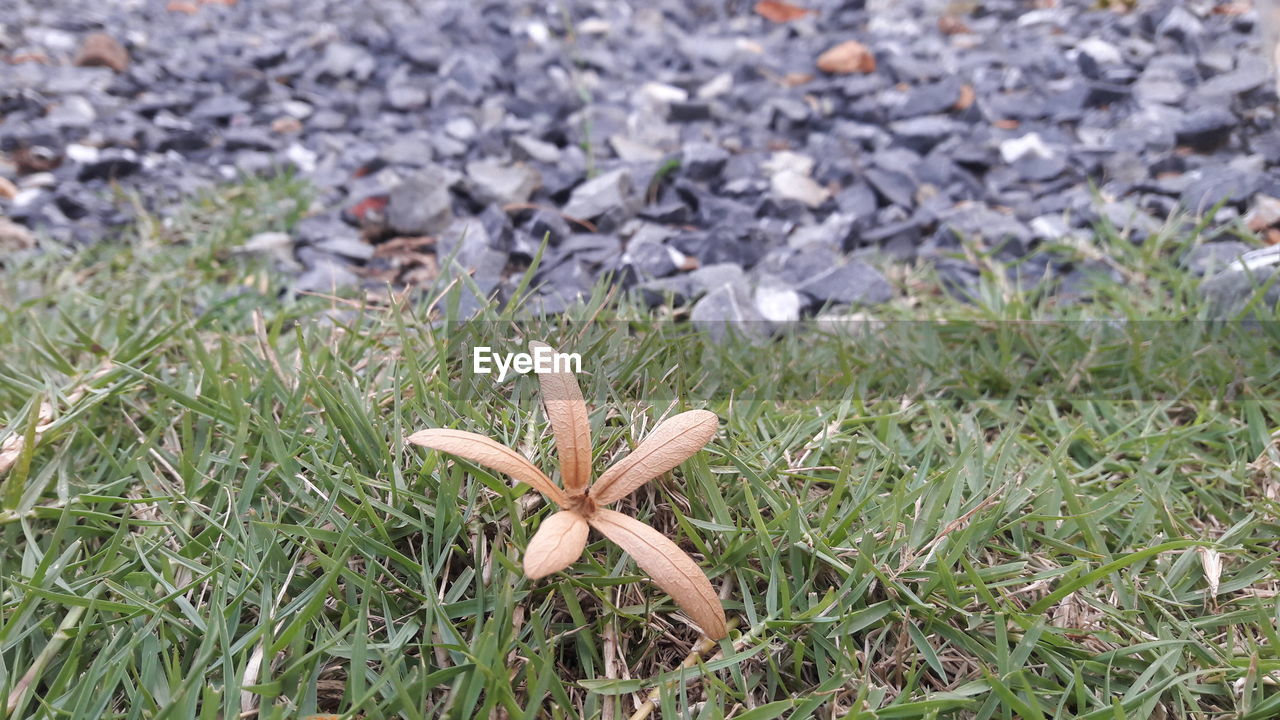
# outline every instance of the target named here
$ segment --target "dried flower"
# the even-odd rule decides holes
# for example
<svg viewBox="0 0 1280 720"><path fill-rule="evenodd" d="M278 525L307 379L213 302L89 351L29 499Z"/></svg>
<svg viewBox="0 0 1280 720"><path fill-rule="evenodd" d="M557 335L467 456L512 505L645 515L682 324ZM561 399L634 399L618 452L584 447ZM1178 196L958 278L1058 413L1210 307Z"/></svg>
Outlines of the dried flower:
<svg viewBox="0 0 1280 720"><path fill-rule="evenodd" d="M650 577L669 594L709 638L720 639L727 635L725 613L710 583L695 561L665 536L652 527L629 516L603 507L620 499L652 479L672 469L701 449L714 436L719 422L715 414L705 410L690 410L663 421L632 453L609 468L591 484L591 438L586 406L575 376L570 372L538 373L561 467L562 488L518 452L483 435L451 429L427 429L409 435L408 442L446 452L508 475L538 490L562 509L544 520L527 545L523 564L526 575L535 580L570 566L584 551L590 527L595 529L627 551ZM530 343L530 348L547 347L542 343Z"/></svg>

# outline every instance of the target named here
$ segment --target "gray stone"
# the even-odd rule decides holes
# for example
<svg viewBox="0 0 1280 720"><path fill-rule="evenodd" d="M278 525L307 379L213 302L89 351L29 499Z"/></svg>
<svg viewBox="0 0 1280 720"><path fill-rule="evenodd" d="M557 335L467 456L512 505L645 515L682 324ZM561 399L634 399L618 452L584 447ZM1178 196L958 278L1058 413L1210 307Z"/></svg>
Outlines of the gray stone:
<svg viewBox="0 0 1280 720"><path fill-rule="evenodd" d="M278 140L268 131L262 128L250 127L239 127L235 128L229 128L222 133L222 138L225 149L230 150L246 150L269 151L276 150L279 144Z"/></svg>
<svg viewBox="0 0 1280 720"><path fill-rule="evenodd" d="M1181 265L1190 273L1197 276L1209 275L1223 270L1246 253L1253 249L1251 245L1238 241L1217 241L1198 245L1190 250L1181 260Z"/></svg>
<svg viewBox="0 0 1280 720"><path fill-rule="evenodd" d="M490 238L482 222L477 219L457 219L443 232L437 245L437 258L440 265L442 279L458 282L458 316L463 318L472 316L489 304L491 299L498 293L508 261L508 253L489 246Z"/></svg>
<svg viewBox="0 0 1280 720"><path fill-rule="evenodd" d="M391 191L386 209L387 221L392 230L402 235L411 236L434 235L446 228L452 219L452 200L446 177L433 168L410 177Z"/></svg>
<svg viewBox="0 0 1280 720"><path fill-rule="evenodd" d="M624 167L599 175L575 188L568 203L564 208L564 214L581 219L593 219L610 212L633 213L632 187L630 171Z"/></svg>
<svg viewBox="0 0 1280 720"><path fill-rule="evenodd" d="M781 198L800 202L811 208L819 207L830 198L831 194L829 190L819 184L807 175L792 169L784 169L774 173L771 177L770 185L774 194Z"/></svg>
<svg viewBox="0 0 1280 720"><path fill-rule="evenodd" d="M1143 105L1153 104L1176 105L1180 103L1186 98L1190 91L1187 83L1172 73L1162 72L1145 73L1135 84L1134 89L1135 98Z"/></svg>
<svg viewBox="0 0 1280 720"><path fill-rule="evenodd" d="M704 294L728 285L744 285L746 281L745 273L739 265L732 263L716 263L699 268L687 274L684 278L691 295L696 296Z"/></svg>
<svg viewBox="0 0 1280 720"><path fill-rule="evenodd" d="M681 172L688 178L702 182L708 182L718 179L730 155L721 146L709 143L701 142L686 145L682 152Z"/></svg>
<svg viewBox="0 0 1280 720"><path fill-rule="evenodd" d="M805 303L800 294L793 289L770 282L762 281L757 287L754 294L754 302L756 309L764 320L774 323L785 323L799 320L801 309Z"/></svg>
<svg viewBox="0 0 1280 720"><path fill-rule="evenodd" d="M1184 117L1175 130L1177 142L1202 152L1210 152L1226 144L1239 121L1229 109L1222 107L1209 107L1194 112Z"/></svg>
<svg viewBox="0 0 1280 720"><path fill-rule="evenodd" d="M79 95L68 95L51 107L45 119L54 126L62 128L84 128L89 126L97 119L98 115L93 105L86 97Z"/></svg>
<svg viewBox="0 0 1280 720"><path fill-rule="evenodd" d="M414 83L406 78L397 82L389 83L386 90L387 103L395 110L408 111L419 109L425 106L430 98L427 89Z"/></svg>
<svg viewBox="0 0 1280 720"><path fill-rule="evenodd" d="M1187 175L1189 183L1183 191L1180 200L1184 207L1194 213L1200 214L1207 211L1219 202L1234 206L1242 206L1261 190L1263 179L1261 173L1256 170L1252 171L1231 167L1209 166Z"/></svg>
<svg viewBox="0 0 1280 720"><path fill-rule="evenodd" d="M889 202L908 209L914 208L916 185L906 173L876 168L866 170L865 177L872 188Z"/></svg>
<svg viewBox="0 0 1280 720"><path fill-rule="evenodd" d="M393 266L390 259L369 258L374 243L407 232L437 237L439 250L457 249L462 262L442 268L441 281L479 262L496 291L512 257L526 261L550 229L546 279L571 295L609 271L638 286L664 280L689 302L725 285L714 276L735 265L753 305L782 317L800 286L843 266L847 252L908 260L956 252L955 228L1005 247L991 261L1020 264L1019 277L1038 278L1049 265L1025 257L1037 241L1084 238L1099 216L1133 229L1139 241L1182 206L1198 212L1226 199L1214 223L1230 225L1261 195L1280 195L1280 140L1270 74L1255 37L1267 14L1214 15L1206 3L1151 2L1124 13L1098 13L1072 2L1033 10L1002 0L963 15L964 31L939 27L929 12L945 3L837 2L793 23L771 24L747 12L704 12L675 3L633 16L570 2L577 40L571 64L563 62L563 18L520 3L505 15L483 4L437 3L427 8L370 0L335 13L307 4L249 17L243 32L209 33L209 28L242 15L241 8L203 7L197 15L142 13L133 24L110 2L70 24L35 6L4 20L0 53L16 61L0 73L0 206L6 216L55 240L106 236L129 212L123 197L140 197L148 212L168 218L174 202L204 188L295 167L320 215L298 223L297 239L265 252L283 264L296 252L313 264ZM853 28L881 63L873 74L830 77L814 72L813 59ZM127 72L67 66L83 34L112 27L132 54ZM1211 273L1219 248L1192 251L1190 271ZM488 230L463 238L453 207ZM537 200L540 211L516 213L517 230L502 206ZM665 160L678 157L681 165L646 192ZM1275 229L1255 213L1245 223L1257 233ZM953 211L968 204L985 208L966 219ZM711 275L679 272L698 259ZM294 211L263 207L268 222ZM977 269L958 265L953 274L972 280ZM562 209L599 229L563 220Z"/></svg>
<svg viewBox="0 0 1280 720"><path fill-rule="evenodd" d="M593 265L615 265L614 261L620 258L622 251L621 241L614 235L585 233L572 235L557 247L555 251L558 256L567 257L573 257L577 260Z"/></svg>
<svg viewBox="0 0 1280 720"><path fill-rule="evenodd" d="M189 116L198 119L221 119L228 118L234 115L241 115L249 112L252 106L248 102L231 95L220 94L209 97L196 104L190 111Z"/></svg>
<svg viewBox="0 0 1280 720"><path fill-rule="evenodd" d="M513 150L516 156L520 158L553 165L559 162L561 154L560 149L554 145L529 136L517 136L512 139Z"/></svg>
<svg viewBox="0 0 1280 720"><path fill-rule="evenodd" d="M732 338L743 338L753 342L762 340L768 336L770 329L764 318L757 309L750 293L740 284L722 286L708 293L695 303L689 317L696 327L705 332L716 342L723 342Z"/></svg>
<svg viewBox="0 0 1280 720"><path fill-rule="evenodd" d="M234 251L241 254L259 255L269 257L279 266L288 271L300 271L304 268L297 262L294 256L294 240L288 233L280 232L263 232L253 236Z"/></svg>
<svg viewBox="0 0 1280 720"><path fill-rule="evenodd" d="M473 270L478 267L477 262L485 250L489 249L491 239L483 223L473 218L456 218L440 234L437 244L437 256L442 260L452 258L465 268Z"/></svg>
<svg viewBox="0 0 1280 720"><path fill-rule="evenodd" d="M501 204L526 203L532 195L540 186L540 175L536 170L522 163L509 164L494 160L474 160L466 165L466 169L473 191L473 196L482 203L496 202Z"/></svg>
<svg viewBox="0 0 1280 720"><path fill-rule="evenodd" d="M560 313L589 296L596 279L595 274L585 263L574 258L568 258L551 266L539 273L536 280L541 286L539 290L540 297L534 298L533 305L539 306L543 314Z"/></svg>
<svg viewBox="0 0 1280 720"><path fill-rule="evenodd" d="M966 127L961 123L943 115L924 115L893 122L889 126L890 131L908 147L920 153L926 153L939 143Z"/></svg>
<svg viewBox="0 0 1280 720"><path fill-rule="evenodd" d="M334 131L342 129L346 127L348 120L346 113L326 108L318 111L309 119L308 126L314 129L324 131Z"/></svg>
<svg viewBox="0 0 1280 720"><path fill-rule="evenodd" d="M983 240L986 247L1000 247L1012 243L1016 248L1012 253L1021 257L1032 235L1030 230L1014 216L999 212L983 204L964 203L941 214L940 226L943 231L954 233L964 240Z"/></svg>
<svg viewBox="0 0 1280 720"><path fill-rule="evenodd" d="M960 98L962 81L954 76L949 76L938 82L919 85L911 89L902 103L892 109L891 116L896 119L909 118L946 112L954 106Z"/></svg>
<svg viewBox="0 0 1280 720"><path fill-rule="evenodd" d="M355 261L366 261L374 257L374 247L353 234L345 236L331 238L318 243L314 246L320 250Z"/></svg>
<svg viewBox="0 0 1280 720"><path fill-rule="evenodd" d="M326 45L323 57L319 66L319 73L338 78L350 77L358 81L365 81L371 76L377 65L376 59L366 50L360 46L342 42L334 42Z"/></svg>
<svg viewBox="0 0 1280 720"><path fill-rule="evenodd" d="M1209 101L1230 102L1234 96L1244 95L1260 88L1268 83L1270 76L1265 62L1260 58L1247 58L1241 57L1242 65L1233 71L1213 76L1196 88L1196 94Z"/></svg>
<svg viewBox="0 0 1280 720"><path fill-rule="evenodd" d="M1058 285L1057 294L1061 302L1069 304L1088 297L1098 290L1122 282L1123 278L1111 264L1103 260L1091 260L1075 267L1062 278Z"/></svg>
<svg viewBox="0 0 1280 720"><path fill-rule="evenodd" d="M853 233L856 223L856 217L839 212L835 212L830 215L819 225L802 226L794 230L787 239L788 246L799 249L812 244L819 244L835 250L840 250Z"/></svg>
<svg viewBox="0 0 1280 720"><path fill-rule="evenodd" d="M677 275L668 277L650 279L646 280L642 278L635 288L637 294L648 307L654 307L670 302L676 306L684 305L691 296L686 276Z"/></svg>
<svg viewBox="0 0 1280 720"><path fill-rule="evenodd" d="M887 279L875 269L860 261L854 260L845 264L828 268L823 272L807 280L799 287L800 291L811 297L820 304L853 304L868 305L886 303L893 297L894 291Z"/></svg>
<svg viewBox="0 0 1280 720"><path fill-rule="evenodd" d="M352 228L342 221L336 212L325 212L307 216L298 221L292 230L299 243L316 244L335 237L341 237L353 232Z"/></svg>
<svg viewBox="0 0 1280 720"><path fill-rule="evenodd" d="M380 157L389 164L396 164L417 167L429 167L434 159L433 146L427 138L416 136L399 136L388 143L380 152Z"/></svg>
<svg viewBox="0 0 1280 720"><path fill-rule="evenodd" d="M628 245L621 259L623 264L631 267L640 278L645 279L667 277L676 271L676 265L667 247L657 242L637 242L633 239Z"/></svg>
<svg viewBox="0 0 1280 720"><path fill-rule="evenodd" d="M1083 56L1087 57L1099 66L1122 65L1124 61L1121 51L1117 46L1103 38L1096 36L1091 36L1076 43L1076 50Z"/></svg>
<svg viewBox="0 0 1280 720"><path fill-rule="evenodd" d="M451 137L461 142L465 143L474 139L478 132L478 128L475 122L468 117L456 117L446 122L444 126L444 132Z"/></svg>
<svg viewBox="0 0 1280 720"><path fill-rule="evenodd" d="M875 213L878 207L877 196L868 183L859 181L847 186L837 193L835 199L840 211L853 217L857 220L861 220L869 218Z"/></svg>
<svg viewBox="0 0 1280 720"><path fill-rule="evenodd" d="M1128 233L1134 240L1143 240L1152 234L1159 232L1161 228L1161 223L1130 201L1112 201L1104 204L1099 210L1100 215L1113 227L1119 231Z"/></svg>
<svg viewBox="0 0 1280 720"><path fill-rule="evenodd" d="M786 256L778 273L781 278L793 286L800 286L829 271L840 264L841 260L839 249L826 244L811 243Z"/></svg>
<svg viewBox="0 0 1280 720"><path fill-rule="evenodd" d="M1156 28L1157 34L1171 37L1184 43L1193 41L1199 38L1204 32L1203 22L1188 10L1180 5L1174 5Z"/></svg>
<svg viewBox="0 0 1280 720"><path fill-rule="evenodd" d="M142 167L141 162L136 153L127 149L110 149L100 153L94 161L82 165L77 176L81 182L92 180L112 180L122 178L138 171Z"/></svg>
<svg viewBox="0 0 1280 720"><path fill-rule="evenodd" d="M609 144L618 159L628 162L651 162L660 160L666 155L663 151L656 147L619 134L615 134L609 138Z"/></svg>
<svg viewBox="0 0 1280 720"><path fill-rule="evenodd" d="M669 121L678 123L703 121L712 119L712 108L710 103L704 100L690 100L688 101L679 101L670 103L667 117Z"/></svg>
<svg viewBox="0 0 1280 720"><path fill-rule="evenodd" d="M330 294L342 289L359 285L360 279L346 264L336 260L318 259L313 266L308 269L293 282L291 289L294 294L310 293L321 294Z"/></svg>
<svg viewBox="0 0 1280 720"><path fill-rule="evenodd" d="M1207 301L1209 316L1217 319L1236 319L1247 311L1250 316L1256 315L1251 309L1272 313L1280 299L1280 268L1270 266L1248 271L1229 269L1212 276L1201 284L1200 291Z"/></svg>

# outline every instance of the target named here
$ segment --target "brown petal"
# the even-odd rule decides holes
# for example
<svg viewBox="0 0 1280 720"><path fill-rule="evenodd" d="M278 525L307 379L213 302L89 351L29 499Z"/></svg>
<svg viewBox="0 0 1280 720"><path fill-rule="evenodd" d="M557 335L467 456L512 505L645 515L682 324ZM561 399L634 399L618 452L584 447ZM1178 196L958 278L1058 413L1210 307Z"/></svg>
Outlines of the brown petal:
<svg viewBox="0 0 1280 720"><path fill-rule="evenodd" d="M652 527L629 516L601 507L589 519L590 525L624 549L652 579L675 600L688 616L714 641L727 636L725 614L719 600L706 576L694 561L675 544Z"/></svg>
<svg viewBox="0 0 1280 720"><path fill-rule="evenodd" d="M435 428L416 432L406 438L410 443L453 454L485 467L497 470L525 483L544 494L557 505L564 506L566 499L563 492L540 470L514 450L485 436L474 433L451 429Z"/></svg>
<svg viewBox="0 0 1280 720"><path fill-rule="evenodd" d="M663 422L629 455L606 470L597 480L591 494L598 505L607 504L625 496L651 479L675 467L701 449L715 434L718 424L717 415L705 410L693 410L676 415Z"/></svg>
<svg viewBox="0 0 1280 720"><path fill-rule="evenodd" d="M582 555L588 535L589 527L585 519L574 511L560 511L545 519L527 545L523 562L525 574L531 579L536 580L566 568Z"/></svg>
<svg viewBox="0 0 1280 720"><path fill-rule="evenodd" d="M577 494L589 484L591 476L591 445L590 430L586 406L576 378L572 372L557 373L538 373L544 406L554 434L564 487L570 496ZM537 348L542 347L555 351L544 343L534 341L529 343L530 352L536 352Z"/></svg>

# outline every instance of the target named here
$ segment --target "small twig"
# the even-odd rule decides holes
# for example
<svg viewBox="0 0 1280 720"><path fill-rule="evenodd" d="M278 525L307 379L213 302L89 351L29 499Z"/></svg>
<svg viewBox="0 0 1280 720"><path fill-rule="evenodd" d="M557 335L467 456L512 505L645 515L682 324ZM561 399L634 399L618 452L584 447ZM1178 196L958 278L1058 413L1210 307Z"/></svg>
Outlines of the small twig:
<svg viewBox="0 0 1280 720"><path fill-rule="evenodd" d="M16 717L18 712L24 706L29 691L47 666L56 658L62 647L73 635L73 630L79 623L81 617L104 587L106 583L94 583L84 599L90 601L88 605L80 605L70 608L62 622L26 672L13 688L7 697L5 717Z"/></svg>
<svg viewBox="0 0 1280 720"><path fill-rule="evenodd" d="M262 353L283 384L291 391L296 389L296 377L290 377L285 375L275 350L271 347L265 327L265 321L261 310L255 310L252 316L253 327Z"/></svg>
<svg viewBox="0 0 1280 720"><path fill-rule="evenodd" d="M288 618L281 618L275 623L270 632L260 640L246 665L241 681L242 688L258 684L263 663L266 647L283 628ZM242 690L240 695L241 717L247 717L257 714L259 710L260 694L249 690ZM291 567L275 598L273 606L263 610L274 615L285 600L287 589L297 570L297 565ZM275 657L268 666L274 665Z"/></svg>
<svg viewBox="0 0 1280 720"><path fill-rule="evenodd" d="M510 203L503 206L503 210L508 213L521 210L536 210L541 209L556 213L566 220L574 223L586 229L592 233L597 233L598 229L594 224L587 220L568 215L558 211L550 207L529 203Z"/></svg>
<svg viewBox="0 0 1280 720"><path fill-rule="evenodd" d="M304 290L297 293L300 296L307 296L321 298L330 301L334 306L341 304L358 310L362 310L368 307L366 303L362 301L340 297L330 293L324 293L316 291L308 291Z"/></svg>
<svg viewBox="0 0 1280 720"><path fill-rule="evenodd" d="M459 277L455 276L450 281L428 304L424 312L425 316L430 317L431 314L451 289L460 282Z"/></svg>
<svg viewBox="0 0 1280 720"><path fill-rule="evenodd" d="M602 635L605 677L610 680L618 678L617 647L617 635L616 628L613 622L607 620ZM602 720L614 720L616 703L612 700L603 704L602 709Z"/></svg>
<svg viewBox="0 0 1280 720"><path fill-rule="evenodd" d="M662 692L671 688L676 684L677 680L672 680L666 683L657 685L650 690L646 699L629 718L629 720L645 720L657 707ZM703 636L695 645L676 670L682 670L691 668L703 661L702 656L719 646L717 642ZM754 640L756 631L742 635L733 644L734 650L738 651ZM738 625L738 618L731 618L726 625L726 630L732 630ZM723 655L719 652L707 659L708 662L719 658ZM685 682L691 682L701 679L694 677Z"/></svg>
<svg viewBox="0 0 1280 720"><path fill-rule="evenodd" d="M839 431L841 424L840 420L834 420L828 424L820 431L803 447L801 453L793 462L794 465L802 465L808 458L812 451L818 449L826 440L831 435Z"/></svg>
<svg viewBox="0 0 1280 720"><path fill-rule="evenodd" d="M973 508L947 525L917 553L913 553L908 550L902 563L891 577L895 577L906 571L919 557L930 555L937 545L947 536L956 530L966 525L975 514L993 505L1004 492L1007 487L1001 487Z"/></svg>
<svg viewBox="0 0 1280 720"><path fill-rule="evenodd" d="M16 464L26 446L26 437L22 432L15 432L0 442L0 474L4 473ZM104 360L103 365L79 381L63 398L68 407L72 406L82 398L89 389L91 384L111 371L113 367L109 360ZM37 445L44 434L53 424L53 404L49 401L41 401L36 418L35 430L32 446Z"/></svg>
<svg viewBox="0 0 1280 720"><path fill-rule="evenodd" d="M791 467L778 472L782 475L795 475L807 472L820 471L840 471L842 468L835 466L831 466L817 465L819 466L795 467Z"/></svg>
<svg viewBox="0 0 1280 720"><path fill-rule="evenodd" d="M56 511L65 508L69 502L76 502L78 498L70 498L66 500L61 500L45 505L34 506L24 511L12 510L0 510L0 525L2 525L27 519L32 519L36 518L41 510Z"/></svg>

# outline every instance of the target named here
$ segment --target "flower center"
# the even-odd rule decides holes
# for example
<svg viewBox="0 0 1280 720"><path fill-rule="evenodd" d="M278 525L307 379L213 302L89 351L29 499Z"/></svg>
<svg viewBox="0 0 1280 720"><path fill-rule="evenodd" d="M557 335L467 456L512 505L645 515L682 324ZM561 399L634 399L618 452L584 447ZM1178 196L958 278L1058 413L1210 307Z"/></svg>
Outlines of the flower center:
<svg viewBox="0 0 1280 720"><path fill-rule="evenodd" d="M586 518L591 516L596 511L596 505L593 498L590 497L587 490L584 490L579 494L572 495L568 497L565 509L574 511Z"/></svg>

